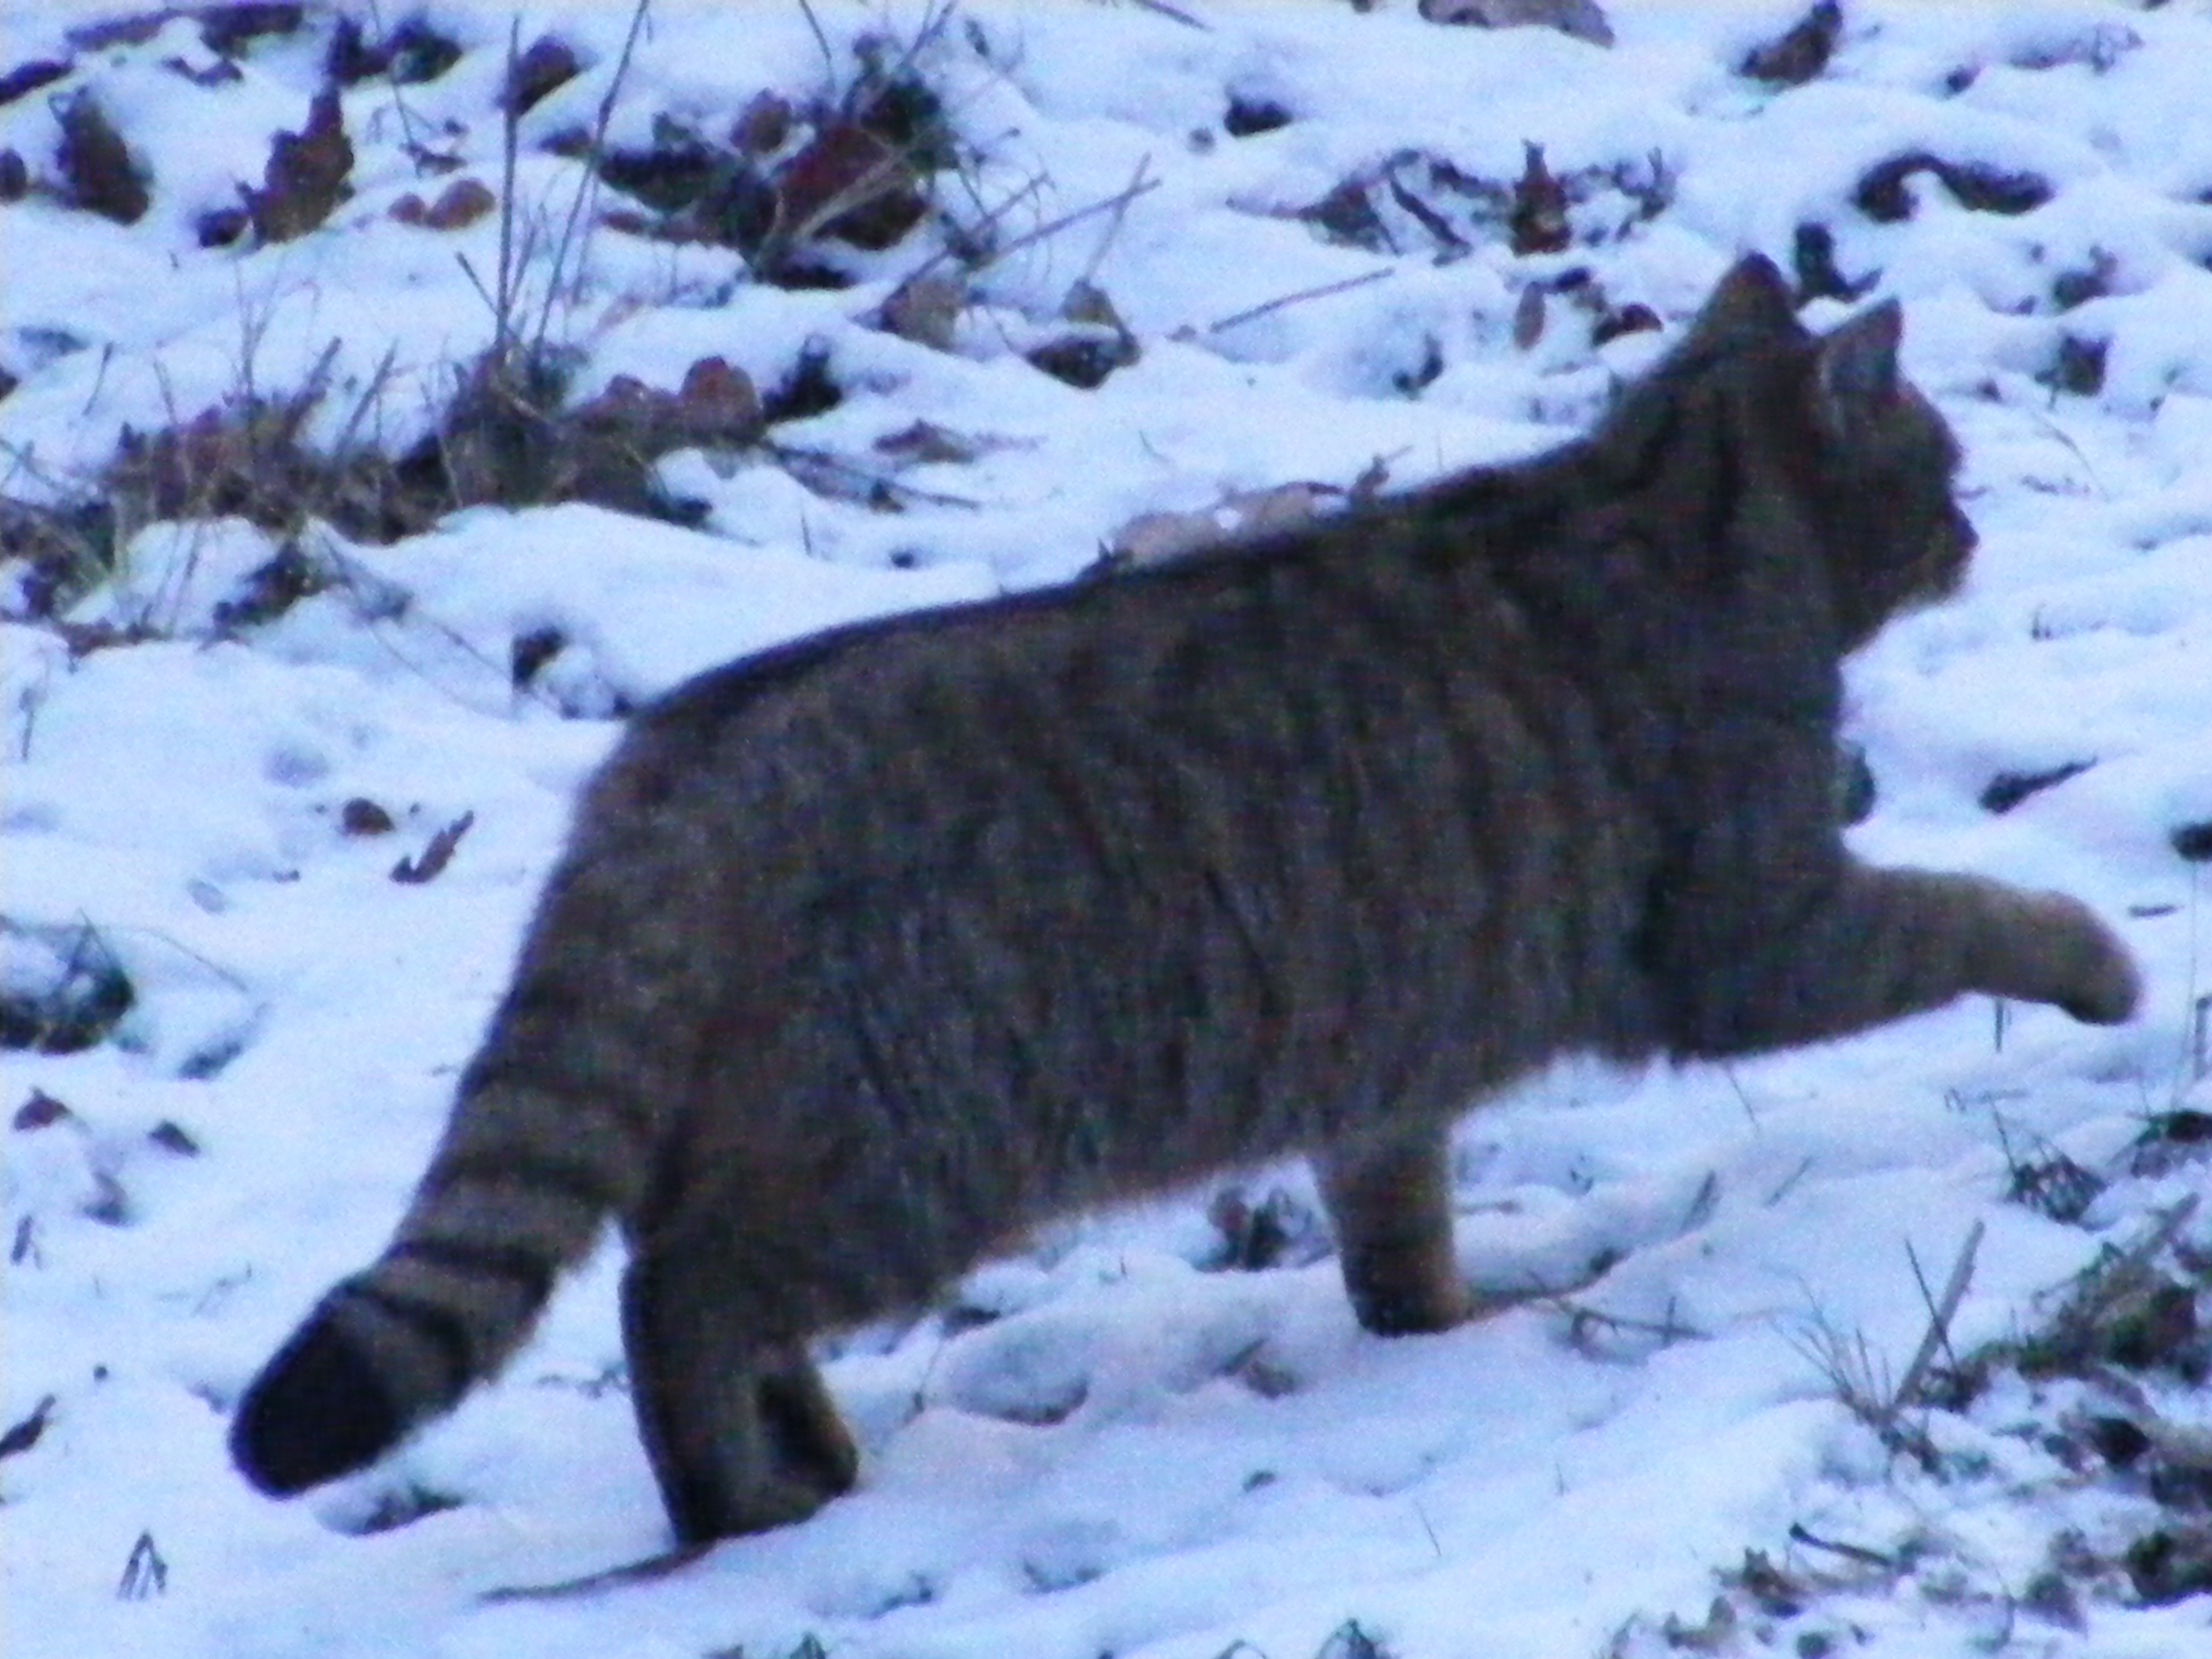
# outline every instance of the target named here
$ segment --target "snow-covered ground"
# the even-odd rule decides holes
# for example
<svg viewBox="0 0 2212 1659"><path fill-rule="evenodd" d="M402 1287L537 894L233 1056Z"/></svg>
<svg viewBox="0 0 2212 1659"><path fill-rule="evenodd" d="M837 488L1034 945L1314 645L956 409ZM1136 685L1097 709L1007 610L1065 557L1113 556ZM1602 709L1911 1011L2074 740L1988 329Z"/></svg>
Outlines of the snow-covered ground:
<svg viewBox="0 0 2212 1659"><path fill-rule="evenodd" d="M137 1001L105 1040L74 1054L8 1050L0 1614L11 1656L927 1656L1296 1659L1723 1652L2187 1656L2212 1651L2212 1413L2191 1302L2212 1255L2212 1215L2185 1215L2148 1270L2168 1285L2154 1338L2021 1375L2005 1355L2051 1329L2081 1271L2141 1242L2207 1180L2212 925L2212 5L1850 3L1826 71L1792 88L1735 72L1804 8L1607 0L1615 44L1431 24L1407 1L962 3L946 21L915 0L655 3L625 64L628 5L527 6L517 37L560 36L586 65L518 123L529 305L582 170L545 147L617 91L609 145L729 130L762 91L800 106L850 83L866 33L937 93L963 154L931 182L939 213L876 252L833 247L852 287L752 283L731 249L595 229L547 327L580 356L572 404L625 375L667 392L712 356L770 389L819 358L842 400L742 453L674 453L659 476L705 515L696 531L580 504L464 510L389 546L305 532L321 590L260 623L223 610L277 541L239 519L125 524L120 569L46 620L28 563L7 567L0 876L8 994L118 968ZM1073 578L1139 514L1192 512L1294 479L1348 489L1380 460L1393 486L1550 444L1586 425L1745 249L1906 304L1908 365L1958 428L1983 552L1961 597L1893 628L1852 666L1852 724L1877 786L1862 852L2067 888L2115 920L2148 975L2143 1017L2111 1032L1976 1001L1856 1041L1732 1068L1620 1077L1569 1068L1471 1114L1458 1138L1461 1259L1504 1310L1445 1336L1380 1341L1354 1326L1302 1170L1253 1171L1232 1251L1214 1190L1067 1225L910 1322L840 1339L827 1375L866 1446L860 1487L804 1526L738 1541L651 1580L516 1599L665 1547L621 1376L611 1255L571 1285L508 1376L372 1473L289 1506L255 1498L227 1467L222 1431L240 1387L314 1296L377 1248L425 1157L583 779L632 703L714 662L838 620ZM0 494L37 505L81 496L119 441L327 375L308 440L406 449L489 342L500 216L445 231L389 216L465 175L499 186L507 9L436 0L421 14L463 51L438 79L346 92L351 194L319 228L276 245L201 247L200 219L263 181L273 133L303 130L331 21L216 54L186 16L132 42L70 47L82 3L0 7L4 62L72 65L0 112L33 189L0 216ZM56 199L58 108L85 85L153 177L148 210L129 227ZM983 269L943 351L872 325L890 290L946 245L946 223L1027 242ZM1142 354L1087 391L1033 368L1079 281L1103 293ZM1933 1369L1883 1436L1838 1397L1895 1389L1974 1230L1972 1273ZM1505 214L1531 142L1570 192L1571 246L1516 254ZM466 817L448 864L412 884L390 872ZM556 653L518 690L516 642ZM407 143L464 163L426 177Z"/></svg>

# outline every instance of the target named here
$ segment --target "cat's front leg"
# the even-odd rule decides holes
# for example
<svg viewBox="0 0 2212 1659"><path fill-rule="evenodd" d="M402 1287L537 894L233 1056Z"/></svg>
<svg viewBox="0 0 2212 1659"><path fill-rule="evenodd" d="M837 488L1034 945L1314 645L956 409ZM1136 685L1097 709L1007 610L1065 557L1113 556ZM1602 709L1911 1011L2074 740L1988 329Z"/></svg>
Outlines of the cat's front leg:
<svg viewBox="0 0 2212 1659"><path fill-rule="evenodd" d="M1989 908L1990 934L1981 966L1982 988L1992 994L2053 1005L2081 1023L2117 1024L2132 1017L2141 998L2140 975L2129 952L2109 927L2080 901L2063 893L2022 891L1992 883Z"/></svg>
<svg viewBox="0 0 2212 1659"><path fill-rule="evenodd" d="M1735 945L1725 959L1697 965L1680 979L1695 986L1680 1048L1708 1056L1747 1053L1837 1037L1934 1008L1970 992L2050 1005L2087 1024L2118 1024L2131 1017L2141 997L2140 975L2124 945L2084 903L2065 894L2023 890L1985 878L1906 869L1884 870L1852 864L1826 895Z"/></svg>

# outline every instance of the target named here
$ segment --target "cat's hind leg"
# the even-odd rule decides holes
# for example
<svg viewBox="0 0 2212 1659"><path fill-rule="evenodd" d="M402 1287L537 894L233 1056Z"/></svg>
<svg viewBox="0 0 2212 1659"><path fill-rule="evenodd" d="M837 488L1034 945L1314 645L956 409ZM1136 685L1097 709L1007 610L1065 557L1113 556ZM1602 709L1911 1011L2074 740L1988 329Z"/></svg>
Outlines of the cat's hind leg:
<svg viewBox="0 0 2212 1659"><path fill-rule="evenodd" d="M1469 1298L1454 1254L1448 1146L1449 1124L1421 1124L1331 1147L1316 1159L1322 1189L1337 1233L1343 1276L1356 1315L1365 1328L1382 1335L1438 1331L1459 1323L1469 1311Z"/></svg>
<svg viewBox="0 0 2212 1659"><path fill-rule="evenodd" d="M763 1345L722 1274L699 1252L669 1250L638 1255L625 1273L621 1297L624 1340L639 1431L676 1534L685 1544L751 1532L803 1519L853 1485L859 1468L856 1448L802 1342Z"/></svg>

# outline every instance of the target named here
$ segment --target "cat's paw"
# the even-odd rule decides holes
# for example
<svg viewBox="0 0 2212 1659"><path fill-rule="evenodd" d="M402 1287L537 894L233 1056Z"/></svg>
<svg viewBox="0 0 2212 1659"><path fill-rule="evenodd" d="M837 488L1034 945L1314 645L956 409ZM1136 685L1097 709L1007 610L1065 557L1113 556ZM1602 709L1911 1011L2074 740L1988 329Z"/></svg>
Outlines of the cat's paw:
<svg viewBox="0 0 2212 1659"><path fill-rule="evenodd" d="M2116 1025L2133 1017L2142 997L2142 977L2130 953L2115 933L2083 903L2067 895L2052 893L2036 896L2040 953L2050 983L2042 997L2081 1023Z"/></svg>

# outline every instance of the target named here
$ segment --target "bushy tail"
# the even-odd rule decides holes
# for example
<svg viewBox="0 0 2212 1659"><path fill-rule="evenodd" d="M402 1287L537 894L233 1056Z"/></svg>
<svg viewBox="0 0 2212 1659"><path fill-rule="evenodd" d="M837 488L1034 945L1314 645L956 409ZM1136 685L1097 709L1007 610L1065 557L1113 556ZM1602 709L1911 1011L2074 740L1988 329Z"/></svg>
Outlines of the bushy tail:
<svg viewBox="0 0 2212 1659"><path fill-rule="evenodd" d="M450 1410L473 1385L493 1376L527 1337L560 1273L588 1255L606 1218L630 1208L642 1180L651 1127L603 1094L579 1100L519 1079L489 1048L470 1069L445 1138L392 1243L377 1262L334 1287L249 1386L233 1422L229 1449L242 1474L265 1494L292 1495L373 1462L417 1425Z"/></svg>

